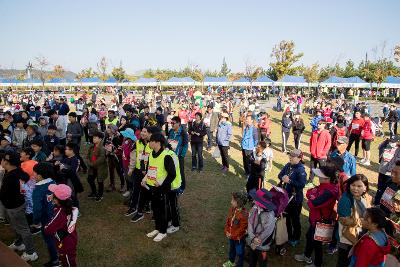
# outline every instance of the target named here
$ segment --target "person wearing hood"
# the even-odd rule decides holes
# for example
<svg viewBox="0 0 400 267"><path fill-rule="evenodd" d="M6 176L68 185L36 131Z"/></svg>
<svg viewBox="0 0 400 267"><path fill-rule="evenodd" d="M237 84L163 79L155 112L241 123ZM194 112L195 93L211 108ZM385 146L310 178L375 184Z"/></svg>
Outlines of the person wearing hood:
<svg viewBox="0 0 400 267"><path fill-rule="evenodd" d="M317 222L321 222L333 225L336 217L336 213L334 210L338 196L338 189L335 172L335 168L331 166L323 166L318 169L312 169L315 176L319 177L319 185L308 190L306 194L307 202L309 209L309 221L310 225L306 235L306 244L304 253L302 254L295 255L295 260L299 262L304 262L310 264L305 267L321 267L323 260L323 252L322 241L315 240L314 235L316 231ZM314 250L314 263L311 257Z"/></svg>
<svg viewBox="0 0 400 267"><path fill-rule="evenodd" d="M223 167L222 169L223 173L227 172L229 169L229 158L228 151L230 147L230 140L232 136L233 132L232 131L232 125L230 121L229 123L229 114L224 112L221 115L220 121L218 125L217 132L217 144L220 151L222 162Z"/></svg>
<svg viewBox="0 0 400 267"><path fill-rule="evenodd" d="M13 132L12 135L12 144L19 150L21 150L23 145L23 142L27 136L27 133L24 127L24 124L22 120L18 120L17 122L16 120L16 127Z"/></svg>
<svg viewBox="0 0 400 267"><path fill-rule="evenodd" d="M293 130L295 148L298 149L300 149L301 138L303 131L304 133L305 127L304 122L302 118L301 117L301 113L297 112L295 115L295 117L293 120L293 127L292 132Z"/></svg>
<svg viewBox="0 0 400 267"><path fill-rule="evenodd" d="M316 116L311 119L310 124L312 128L312 131L314 131L318 129L318 122L323 119L322 112L321 110L317 110L316 112Z"/></svg>
<svg viewBox="0 0 400 267"><path fill-rule="evenodd" d="M303 198L303 190L305 186L307 178L307 174L303 162L303 151L295 149L290 152L289 157L289 162L283 168L278 175L282 188L284 188L288 194L288 198L293 197L292 201L290 201L285 211L287 214L286 221L289 243L294 247L299 243L301 234L301 230L300 217L302 208Z"/></svg>
<svg viewBox="0 0 400 267"><path fill-rule="evenodd" d="M48 121L48 117L42 116L40 118L39 116L38 133L42 136L43 136L47 135L48 125L49 127Z"/></svg>
<svg viewBox="0 0 400 267"><path fill-rule="evenodd" d="M133 188L133 181L131 175L127 175L129 174L129 167L131 159L131 158L136 156L136 154L135 149L136 151L135 143L137 140L137 138L133 129L129 128L125 129L127 130L120 132L123 137L123 141L121 146L122 154L122 169L123 173L127 185L126 192L122 195L127 198L130 194ZM120 191L124 191L122 185Z"/></svg>
<svg viewBox="0 0 400 267"><path fill-rule="evenodd" d="M349 267L374 266L384 266L387 254L389 254L391 250L391 246L388 235L394 231L392 223L386 219L382 210L376 207L373 207L366 210L362 223L363 228L367 230L367 233L363 235L355 245L350 253L350 263Z"/></svg>
<svg viewBox="0 0 400 267"><path fill-rule="evenodd" d="M287 143L290 135L290 131L293 125L293 123L291 117L290 112L285 112L283 115L281 123L282 129L282 150L285 154L287 150Z"/></svg>

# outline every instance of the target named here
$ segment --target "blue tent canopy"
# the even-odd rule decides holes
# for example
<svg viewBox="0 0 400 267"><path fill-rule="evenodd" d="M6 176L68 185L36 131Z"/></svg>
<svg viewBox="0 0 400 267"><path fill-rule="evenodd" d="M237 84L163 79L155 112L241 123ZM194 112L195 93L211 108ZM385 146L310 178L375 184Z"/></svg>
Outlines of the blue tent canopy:
<svg viewBox="0 0 400 267"><path fill-rule="evenodd" d="M288 83L307 83L304 77L302 76L297 76L285 75L285 76L281 78L281 79L277 81L279 82Z"/></svg>
<svg viewBox="0 0 400 267"><path fill-rule="evenodd" d="M359 77L357 76L352 76L354 77L344 78L343 78L345 83L366 83L366 81L365 81Z"/></svg>
<svg viewBox="0 0 400 267"><path fill-rule="evenodd" d="M214 83L223 82L228 82L228 81L227 77L223 76L225 77L213 77L207 76L204 78L204 82L210 82Z"/></svg>
<svg viewBox="0 0 400 267"><path fill-rule="evenodd" d="M105 82L106 83L117 83L117 80L113 77L108 78Z"/></svg>
<svg viewBox="0 0 400 267"><path fill-rule="evenodd" d="M48 83L73 83L74 81L73 79L59 78L53 78L49 80Z"/></svg>
<svg viewBox="0 0 400 267"><path fill-rule="evenodd" d="M157 81L157 79L153 78L139 78L139 79L134 82L137 83L156 83Z"/></svg>
<svg viewBox="0 0 400 267"><path fill-rule="evenodd" d="M324 81L322 82L325 83L340 83L344 82L344 78L335 76L332 76L330 77Z"/></svg>
<svg viewBox="0 0 400 267"><path fill-rule="evenodd" d="M275 82L267 76L261 76L259 77L254 81L257 82L261 83L264 82L272 82L270 83Z"/></svg>
<svg viewBox="0 0 400 267"><path fill-rule="evenodd" d="M246 83L250 82L247 78L243 77L241 78L232 82L236 83Z"/></svg>
<svg viewBox="0 0 400 267"><path fill-rule="evenodd" d="M84 78L80 79L80 82L83 83L98 83L102 82L98 77L95 77L91 78Z"/></svg>
<svg viewBox="0 0 400 267"><path fill-rule="evenodd" d="M41 83L43 82L39 79L35 79L31 78L32 79L27 79L22 82L24 83Z"/></svg>
<svg viewBox="0 0 400 267"><path fill-rule="evenodd" d="M392 76L387 76L385 80L385 83L387 83L400 84L400 77Z"/></svg>
<svg viewBox="0 0 400 267"><path fill-rule="evenodd" d="M1 81L0 79L0 83L21 83L21 81L17 79L2 79Z"/></svg>

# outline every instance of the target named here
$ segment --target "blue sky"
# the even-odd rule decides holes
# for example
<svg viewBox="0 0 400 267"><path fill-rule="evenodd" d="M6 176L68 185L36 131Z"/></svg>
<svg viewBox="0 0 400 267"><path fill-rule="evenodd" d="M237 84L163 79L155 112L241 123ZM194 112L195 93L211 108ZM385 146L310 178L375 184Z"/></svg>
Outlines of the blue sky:
<svg viewBox="0 0 400 267"><path fill-rule="evenodd" d="M38 55L44 55L52 65L61 64L67 69L77 72L83 68L94 67L101 57L105 56L110 62L110 67L119 65L120 60L128 73L149 68L182 68L188 65L197 65L203 69L219 69L224 55L230 68L235 71L243 71L246 61L265 68L269 64L272 47L282 39L293 40L296 44L296 51L305 53L300 62L307 64L317 62L321 65L343 63L348 59L359 61L368 53L371 60L376 56L373 47L380 47L386 42L386 54L389 55L395 44L400 43L400 0L349 0L327 1L321 0L273 1L261 0L235 1L204 0L200 1L156 0L131 1L125 0L102 1L86 0L77 1L53 0L24 1L0 0L0 68L23 68L29 60L33 60Z"/></svg>

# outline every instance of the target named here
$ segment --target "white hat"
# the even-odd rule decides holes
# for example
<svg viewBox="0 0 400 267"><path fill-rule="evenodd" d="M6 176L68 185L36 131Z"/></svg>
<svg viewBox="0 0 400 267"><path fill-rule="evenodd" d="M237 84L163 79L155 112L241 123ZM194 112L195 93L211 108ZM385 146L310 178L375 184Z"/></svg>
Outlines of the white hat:
<svg viewBox="0 0 400 267"><path fill-rule="evenodd" d="M323 178L330 178L324 174L321 170L322 169L317 168L313 168L312 170L314 174L318 177Z"/></svg>

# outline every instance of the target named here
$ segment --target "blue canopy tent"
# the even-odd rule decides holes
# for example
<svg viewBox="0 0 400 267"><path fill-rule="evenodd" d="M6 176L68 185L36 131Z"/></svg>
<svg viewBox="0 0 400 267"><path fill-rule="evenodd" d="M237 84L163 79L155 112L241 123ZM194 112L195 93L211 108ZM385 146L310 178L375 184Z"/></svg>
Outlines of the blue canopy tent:
<svg viewBox="0 0 400 267"><path fill-rule="evenodd" d="M3 79L1 80L0 81L0 87L3 87L16 86L16 85L21 83L21 81L17 79Z"/></svg>
<svg viewBox="0 0 400 267"><path fill-rule="evenodd" d="M332 76L320 83L321 86L330 87L339 87L343 85L341 84L345 81L344 78L335 76Z"/></svg>
<svg viewBox="0 0 400 267"><path fill-rule="evenodd" d="M94 78L83 78L78 81L78 83L82 86L95 86L100 84L101 82L102 84L102 80L97 77L92 77Z"/></svg>
<svg viewBox="0 0 400 267"><path fill-rule="evenodd" d="M206 86L227 86L229 82L227 77L214 77L206 76L203 81L203 85Z"/></svg>
<svg viewBox="0 0 400 267"><path fill-rule="evenodd" d="M24 86L28 86L32 87L36 86L40 86L42 85L42 81L40 79L36 79L30 78L32 79L27 79L21 82L19 85Z"/></svg>
<svg viewBox="0 0 400 267"><path fill-rule="evenodd" d="M354 77L342 78L343 80L342 87L360 88L363 88L370 87L370 84L365 81L359 77L357 76L352 76Z"/></svg>
<svg viewBox="0 0 400 267"><path fill-rule="evenodd" d="M139 78L139 79L131 83L125 83L122 85L127 85L132 84L134 86L153 87L159 85L157 79L153 78Z"/></svg>
<svg viewBox="0 0 400 267"><path fill-rule="evenodd" d="M276 82L273 84L280 86L300 86L298 87L305 86L309 86L309 83L307 82L303 76L296 76L286 75L280 79Z"/></svg>
<svg viewBox="0 0 400 267"><path fill-rule="evenodd" d="M235 86L251 86L251 83L247 78L243 77L239 79L232 82L232 85Z"/></svg>
<svg viewBox="0 0 400 267"><path fill-rule="evenodd" d="M163 86L192 86L196 84L196 81L194 80L190 77L185 77L181 78L175 77L173 77L166 81L162 81L161 84Z"/></svg>
<svg viewBox="0 0 400 267"><path fill-rule="evenodd" d="M386 88L400 88L400 77L392 76L387 76L384 82L383 84L382 82L382 86Z"/></svg>
<svg viewBox="0 0 400 267"><path fill-rule="evenodd" d="M274 84L274 81L267 76L261 76L257 78L252 84L252 85L257 86L270 86Z"/></svg>
<svg viewBox="0 0 400 267"><path fill-rule="evenodd" d="M73 79L59 78L51 78L47 83L46 81L45 86L53 87L64 86L72 86L75 81Z"/></svg>

